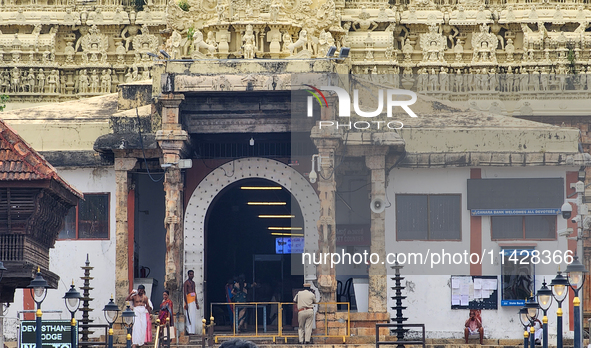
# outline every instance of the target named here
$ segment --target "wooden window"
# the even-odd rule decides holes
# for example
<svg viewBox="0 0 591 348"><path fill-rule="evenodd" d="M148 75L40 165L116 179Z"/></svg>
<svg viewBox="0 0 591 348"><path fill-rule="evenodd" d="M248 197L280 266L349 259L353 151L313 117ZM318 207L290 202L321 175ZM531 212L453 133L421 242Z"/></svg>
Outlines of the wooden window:
<svg viewBox="0 0 591 348"><path fill-rule="evenodd" d="M521 216L495 216L491 217L492 231L492 240L556 240L556 229L557 219L556 215L529 215Z"/></svg>
<svg viewBox="0 0 591 348"><path fill-rule="evenodd" d="M457 194L424 195L412 194L400 194L396 196L397 240L461 240L461 195Z"/></svg>
<svg viewBox="0 0 591 348"><path fill-rule="evenodd" d="M80 200L76 207L72 207L65 218L64 226L57 239L109 239L109 199L110 195L107 193L92 193L90 194L84 194L84 200Z"/></svg>

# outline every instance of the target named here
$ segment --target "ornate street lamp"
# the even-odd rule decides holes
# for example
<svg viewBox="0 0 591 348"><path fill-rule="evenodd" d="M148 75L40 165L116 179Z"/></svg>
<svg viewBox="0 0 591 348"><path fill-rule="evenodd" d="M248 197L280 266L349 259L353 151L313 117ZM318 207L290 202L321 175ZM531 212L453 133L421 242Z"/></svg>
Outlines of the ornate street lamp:
<svg viewBox="0 0 591 348"><path fill-rule="evenodd" d="M104 315L109 325L109 330L108 335L109 333L108 342L108 348L113 348L113 331L112 327L114 322L115 322L118 317L120 309L119 308L114 302L112 296L109 302L103 309Z"/></svg>
<svg viewBox="0 0 591 348"><path fill-rule="evenodd" d="M527 328L529 324L528 311L526 307L522 307L519 311L519 318L521 323L524 328L524 348L528 348L528 341L529 335L528 330Z"/></svg>
<svg viewBox="0 0 591 348"><path fill-rule="evenodd" d="M578 296L579 291L582 287L585 281L585 273L588 272L578 259L578 256L574 256L574 259L572 263L568 265L565 271L568 277L568 283L571 288L574 292L575 296L573 300L574 310L574 328L575 326L574 335L574 348L581 348L582 344L581 326L580 309L580 300Z"/></svg>
<svg viewBox="0 0 591 348"><path fill-rule="evenodd" d="M134 324L135 320L135 313L134 311L130 309L129 303L128 301L126 309L125 309L122 314L122 318L125 328L126 326L127 332L126 338L127 340L127 348L131 348L131 330Z"/></svg>
<svg viewBox="0 0 591 348"><path fill-rule="evenodd" d="M535 327L534 327L536 316L537 318L539 308L540 308L539 304L535 301L535 298L532 293L532 296L528 299L530 300L526 302L524 307L527 309L527 314L530 324L530 344L531 348L535 348Z"/></svg>
<svg viewBox="0 0 591 348"><path fill-rule="evenodd" d="M73 281L71 287L66 293L63 298L64 298L66 306L68 310L71 314L71 347L76 348L77 342L77 335L75 314L79 307L82 296L75 288Z"/></svg>
<svg viewBox="0 0 591 348"><path fill-rule="evenodd" d="M552 280L550 285L552 288L553 298L557 301L558 305L557 314L557 348L563 348L563 341L562 337L563 331L563 323L562 318L563 312L561 306L566 297L567 293L568 279L563 276L562 272L558 271L556 277Z"/></svg>
<svg viewBox="0 0 591 348"><path fill-rule="evenodd" d="M49 286L47 282L42 276L40 272L39 266L35 277L27 287L30 288L31 294L35 302L37 307L36 314L36 347L42 347L42 317L41 304L44 300L46 296Z"/></svg>
<svg viewBox="0 0 591 348"><path fill-rule="evenodd" d="M541 288L538 290L537 295L540 307L543 312L543 317L542 321L543 325L543 348L548 348L548 323L547 312L550 306L551 306L553 294L551 289L546 286L545 277Z"/></svg>

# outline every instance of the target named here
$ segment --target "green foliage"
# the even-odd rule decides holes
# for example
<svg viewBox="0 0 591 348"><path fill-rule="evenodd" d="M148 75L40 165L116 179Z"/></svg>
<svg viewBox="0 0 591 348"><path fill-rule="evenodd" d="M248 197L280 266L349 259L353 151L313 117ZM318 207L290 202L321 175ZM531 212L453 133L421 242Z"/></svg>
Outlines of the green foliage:
<svg viewBox="0 0 591 348"><path fill-rule="evenodd" d="M188 12L190 8L190 6L187 0L179 0L178 3L179 9L180 7L183 11Z"/></svg>
<svg viewBox="0 0 591 348"><path fill-rule="evenodd" d="M193 39L193 37L195 33L195 29L193 27L189 27L191 28L188 28L187 35L187 39L192 41Z"/></svg>
<svg viewBox="0 0 591 348"><path fill-rule="evenodd" d="M9 99L9 96L5 95L0 95L0 111L3 111L6 106L5 102L6 103Z"/></svg>

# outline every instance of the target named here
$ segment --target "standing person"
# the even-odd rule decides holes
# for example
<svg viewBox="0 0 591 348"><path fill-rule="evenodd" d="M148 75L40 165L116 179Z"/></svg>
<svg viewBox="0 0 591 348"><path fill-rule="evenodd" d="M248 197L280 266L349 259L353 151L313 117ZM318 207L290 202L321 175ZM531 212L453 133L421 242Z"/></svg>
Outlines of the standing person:
<svg viewBox="0 0 591 348"><path fill-rule="evenodd" d="M188 270L188 279L184 282L183 287L184 299L185 301L184 308L186 311L186 315L187 319L186 328L187 334L191 335L196 333L197 317L197 311L199 308L196 297L196 290L195 283L193 280L194 274L194 270Z"/></svg>
<svg viewBox="0 0 591 348"><path fill-rule="evenodd" d="M162 303L160 305L160 310L158 318L159 319L161 324L165 324L168 317L169 319L170 317L170 326L174 326L174 316L173 303L169 296L169 292L168 290L164 290Z"/></svg>
<svg viewBox="0 0 591 348"><path fill-rule="evenodd" d="M241 274L238 278L238 280L235 280L232 290L232 298L233 302L240 303L246 303L247 301L248 289L256 286L256 282L253 282L253 284L248 284L245 279L244 275ZM243 332L247 330L247 307L243 306L237 306L238 313L237 328L237 332Z"/></svg>
<svg viewBox="0 0 591 348"><path fill-rule="evenodd" d="M145 293L145 285L139 285L137 291L133 290L126 299L126 301L132 301L133 309L135 313L136 320L133 326L132 339L132 344L135 346L143 346L146 341L147 335L147 330L152 329L148 326L147 319L147 315L151 309L149 305L149 300Z"/></svg>
<svg viewBox="0 0 591 348"><path fill-rule="evenodd" d="M310 283L303 283L304 290L298 292L294 298L294 302L297 304L298 314L298 320L299 326L298 331L300 344L311 344L312 325L314 320L314 307L313 305L317 303L316 296L312 290L310 289L311 285Z"/></svg>

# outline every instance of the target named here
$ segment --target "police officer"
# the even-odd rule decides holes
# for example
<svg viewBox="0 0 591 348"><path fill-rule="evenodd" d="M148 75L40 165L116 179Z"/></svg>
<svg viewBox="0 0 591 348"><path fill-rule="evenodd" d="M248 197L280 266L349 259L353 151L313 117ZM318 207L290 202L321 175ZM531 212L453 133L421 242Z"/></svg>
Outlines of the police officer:
<svg viewBox="0 0 591 348"><path fill-rule="evenodd" d="M297 304L299 329L298 330L300 344L310 344L312 329L314 318L314 309L313 305L317 303L316 296L311 288L311 283L303 283L304 290L298 292L294 298L294 302Z"/></svg>

